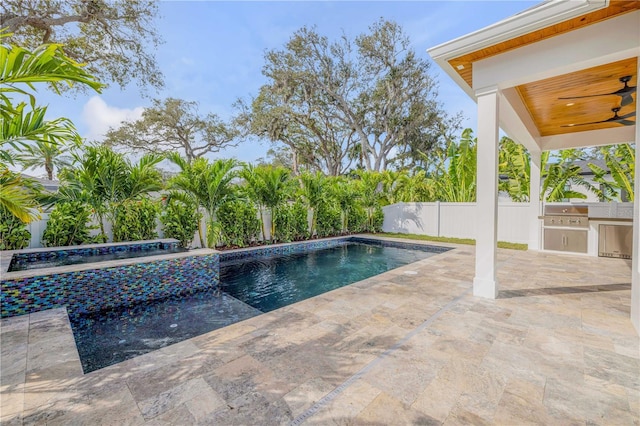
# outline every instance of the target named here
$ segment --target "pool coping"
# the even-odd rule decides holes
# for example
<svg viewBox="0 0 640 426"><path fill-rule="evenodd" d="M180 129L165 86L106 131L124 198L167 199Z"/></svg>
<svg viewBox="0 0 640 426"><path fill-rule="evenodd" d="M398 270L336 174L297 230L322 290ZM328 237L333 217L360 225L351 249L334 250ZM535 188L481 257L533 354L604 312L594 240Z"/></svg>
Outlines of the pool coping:
<svg viewBox="0 0 640 426"><path fill-rule="evenodd" d="M142 263L146 263L163 260L167 260L180 259L193 256L201 256L220 253L216 250L206 248L202 249L192 249L186 252L172 253L141 257L114 260L54 267L50 268L32 269L20 271L8 272L7 270L12 259L13 253L9 256L5 266L5 253L11 253L7 251L0 252L0 256L2 256L2 268L0 272L2 280L13 280L67 273L72 272L78 272L88 270L101 269Z"/></svg>

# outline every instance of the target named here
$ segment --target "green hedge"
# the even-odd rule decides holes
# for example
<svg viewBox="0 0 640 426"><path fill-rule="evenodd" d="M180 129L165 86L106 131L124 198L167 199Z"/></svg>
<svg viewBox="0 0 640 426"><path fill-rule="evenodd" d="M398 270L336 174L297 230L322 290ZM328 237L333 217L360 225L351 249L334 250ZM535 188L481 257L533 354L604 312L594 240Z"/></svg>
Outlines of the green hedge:
<svg viewBox="0 0 640 426"><path fill-rule="evenodd" d="M289 242L302 240L308 238L309 234L309 227L307 217L307 209L305 205L300 202L294 202L296 203L282 205L276 209L274 213L276 228L275 240L279 242Z"/></svg>
<svg viewBox="0 0 640 426"><path fill-rule="evenodd" d="M76 245L87 243L94 242L94 238L90 237L90 230L96 228L88 226L91 216L91 211L89 207L83 203L76 201L71 202L61 202L56 204L49 217L42 239L44 247L54 247Z"/></svg>
<svg viewBox="0 0 640 426"><path fill-rule="evenodd" d="M159 210L158 204L147 198L143 198L138 200L127 200L118 205L116 209L113 231L113 242L120 242L125 241L148 240L157 238L156 227L156 220Z"/></svg>
<svg viewBox="0 0 640 426"><path fill-rule="evenodd" d="M0 206L0 250L16 250L24 248L28 246L31 238L31 234L28 230L26 225L6 209Z"/></svg>
<svg viewBox="0 0 640 426"><path fill-rule="evenodd" d="M189 247L197 230L198 225L201 215L197 210L195 203L185 202L175 199L169 199L163 209L160 220L163 225L163 230L165 238L174 238L180 241L181 247Z"/></svg>
<svg viewBox="0 0 640 426"><path fill-rule="evenodd" d="M248 246L254 239L257 240L260 232L260 222L257 215L257 209L249 203L240 200L226 201L219 207L216 215L219 223L222 236L222 242L227 245L242 247Z"/></svg>

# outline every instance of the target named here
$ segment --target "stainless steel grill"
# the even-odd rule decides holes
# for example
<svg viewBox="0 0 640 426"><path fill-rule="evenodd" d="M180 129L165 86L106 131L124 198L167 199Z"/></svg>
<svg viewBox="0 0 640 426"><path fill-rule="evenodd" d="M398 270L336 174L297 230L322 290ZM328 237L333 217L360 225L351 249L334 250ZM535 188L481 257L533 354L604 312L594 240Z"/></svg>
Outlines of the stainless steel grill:
<svg viewBox="0 0 640 426"><path fill-rule="evenodd" d="M562 205L546 205L544 211L544 224L543 228L544 240L544 250L551 250L584 253L588 252L588 231L589 227L588 216L588 206Z"/></svg>

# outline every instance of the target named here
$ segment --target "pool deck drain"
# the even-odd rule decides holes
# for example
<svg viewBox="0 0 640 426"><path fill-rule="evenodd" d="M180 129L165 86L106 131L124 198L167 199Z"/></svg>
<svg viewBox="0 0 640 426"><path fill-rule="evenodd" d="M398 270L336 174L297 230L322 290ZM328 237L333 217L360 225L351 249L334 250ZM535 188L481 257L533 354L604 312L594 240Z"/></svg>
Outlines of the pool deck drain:
<svg viewBox="0 0 640 426"><path fill-rule="evenodd" d="M294 422L321 424L634 424L640 416L640 341L629 319L630 293L630 261L616 259L498 250L500 294L496 300L480 299L468 293L474 273L474 247L456 245L454 250L363 281L88 374L83 374L68 319L62 308L1 321L0 423L4 424L290 424ZM407 337L430 320L427 326Z"/></svg>

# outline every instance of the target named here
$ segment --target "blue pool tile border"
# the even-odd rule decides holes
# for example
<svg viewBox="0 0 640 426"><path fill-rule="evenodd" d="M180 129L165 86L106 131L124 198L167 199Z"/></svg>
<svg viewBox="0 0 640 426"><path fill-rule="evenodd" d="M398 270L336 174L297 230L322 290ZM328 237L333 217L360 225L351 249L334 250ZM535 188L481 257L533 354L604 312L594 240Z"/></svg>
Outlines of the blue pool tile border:
<svg viewBox="0 0 640 426"><path fill-rule="evenodd" d="M205 255L189 256L170 259L70 272L4 280L0 281L0 317L3 318L26 314L54 308L66 307L70 314L87 314L102 310L132 306L139 303L197 291L219 286L219 253Z"/></svg>

